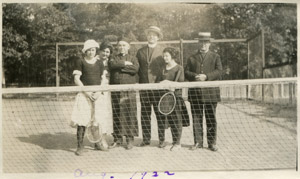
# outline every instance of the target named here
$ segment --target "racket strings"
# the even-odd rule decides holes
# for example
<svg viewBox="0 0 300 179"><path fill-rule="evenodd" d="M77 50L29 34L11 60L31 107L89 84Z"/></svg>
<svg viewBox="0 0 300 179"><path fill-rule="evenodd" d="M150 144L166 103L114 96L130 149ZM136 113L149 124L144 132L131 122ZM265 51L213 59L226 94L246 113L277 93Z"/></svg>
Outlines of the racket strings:
<svg viewBox="0 0 300 179"><path fill-rule="evenodd" d="M176 102L176 98L173 92L169 92L165 94L161 97L161 98L159 102L158 108L160 112L161 113L165 115L167 115L171 113L172 113L175 108Z"/></svg>
<svg viewBox="0 0 300 179"><path fill-rule="evenodd" d="M95 126L91 125L92 126L88 126L87 129L87 137L90 142L95 143L100 141L102 136L101 137L100 128L99 126Z"/></svg>

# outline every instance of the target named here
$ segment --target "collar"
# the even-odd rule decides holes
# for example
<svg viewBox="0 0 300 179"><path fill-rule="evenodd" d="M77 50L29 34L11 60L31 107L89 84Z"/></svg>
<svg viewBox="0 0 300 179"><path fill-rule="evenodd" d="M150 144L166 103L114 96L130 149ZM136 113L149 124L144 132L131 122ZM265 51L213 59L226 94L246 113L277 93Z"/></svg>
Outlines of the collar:
<svg viewBox="0 0 300 179"><path fill-rule="evenodd" d="M127 55L129 53L125 54L120 53L117 55L123 57Z"/></svg>
<svg viewBox="0 0 300 179"><path fill-rule="evenodd" d="M198 49L198 53L204 55L208 53L210 51L208 50L204 52L202 52L199 50Z"/></svg>
<svg viewBox="0 0 300 179"><path fill-rule="evenodd" d="M169 70L173 68L178 65L176 62L174 63L170 66L168 67L166 64L166 70Z"/></svg>
<svg viewBox="0 0 300 179"><path fill-rule="evenodd" d="M148 47L151 48L155 48L157 44L158 43L154 44L148 44Z"/></svg>
<svg viewBox="0 0 300 179"><path fill-rule="evenodd" d="M95 58L93 58L89 60L88 61L85 57L84 60L89 64L94 64L97 60L97 58L93 57Z"/></svg>

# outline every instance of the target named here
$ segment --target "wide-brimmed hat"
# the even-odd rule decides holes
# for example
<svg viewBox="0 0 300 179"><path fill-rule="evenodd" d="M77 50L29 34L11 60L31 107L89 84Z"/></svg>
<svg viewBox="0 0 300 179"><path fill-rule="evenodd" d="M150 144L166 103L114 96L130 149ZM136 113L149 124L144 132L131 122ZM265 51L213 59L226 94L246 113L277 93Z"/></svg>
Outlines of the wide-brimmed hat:
<svg viewBox="0 0 300 179"><path fill-rule="evenodd" d="M195 38L195 40L204 41L211 41L214 39L212 38L211 37L211 33L209 32L200 32L197 34L197 38Z"/></svg>
<svg viewBox="0 0 300 179"><path fill-rule="evenodd" d="M83 53L87 52L85 51L91 48L99 48L99 44L94 40L87 40L86 42L85 40L84 46L82 50Z"/></svg>
<svg viewBox="0 0 300 179"><path fill-rule="evenodd" d="M159 27L155 26L150 26L149 28L145 30L145 33L148 34L150 32L154 32L158 34L159 39L162 39L163 37L163 35Z"/></svg>

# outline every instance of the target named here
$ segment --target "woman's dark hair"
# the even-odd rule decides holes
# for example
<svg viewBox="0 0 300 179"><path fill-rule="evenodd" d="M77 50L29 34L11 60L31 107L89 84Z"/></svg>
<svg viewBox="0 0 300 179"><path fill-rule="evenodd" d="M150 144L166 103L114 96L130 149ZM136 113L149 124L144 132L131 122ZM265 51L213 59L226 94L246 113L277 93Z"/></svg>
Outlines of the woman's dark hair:
<svg viewBox="0 0 300 179"><path fill-rule="evenodd" d="M107 41L105 41L101 43L100 46L99 50L101 51L106 49L107 47L110 51L110 54L114 53L113 52L114 47L113 47L111 43Z"/></svg>
<svg viewBox="0 0 300 179"><path fill-rule="evenodd" d="M171 47L168 47L164 49L163 52L164 53L168 52L170 55L171 55L172 59L176 60L178 57L179 53L176 49Z"/></svg>

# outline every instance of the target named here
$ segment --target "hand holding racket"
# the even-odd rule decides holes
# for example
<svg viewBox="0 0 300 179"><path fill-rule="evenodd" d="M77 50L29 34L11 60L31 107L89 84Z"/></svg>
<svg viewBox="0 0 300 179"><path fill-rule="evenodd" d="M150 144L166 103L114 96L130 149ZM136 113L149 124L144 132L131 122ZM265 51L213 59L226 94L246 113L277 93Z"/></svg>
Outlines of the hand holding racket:
<svg viewBox="0 0 300 179"><path fill-rule="evenodd" d="M166 93L162 96L161 97L158 104L158 109L161 114L166 115L167 115L173 112L175 108L176 104L176 97L173 90L170 91ZM176 74L175 82L177 82L181 74L181 71L178 71L177 76Z"/></svg>
<svg viewBox="0 0 300 179"><path fill-rule="evenodd" d="M92 103L91 114L91 119L86 129L87 131L87 136L88 140L92 143L97 143L101 141L102 137L101 127L99 123L96 127L94 124L95 120L95 103L94 101L90 102Z"/></svg>

